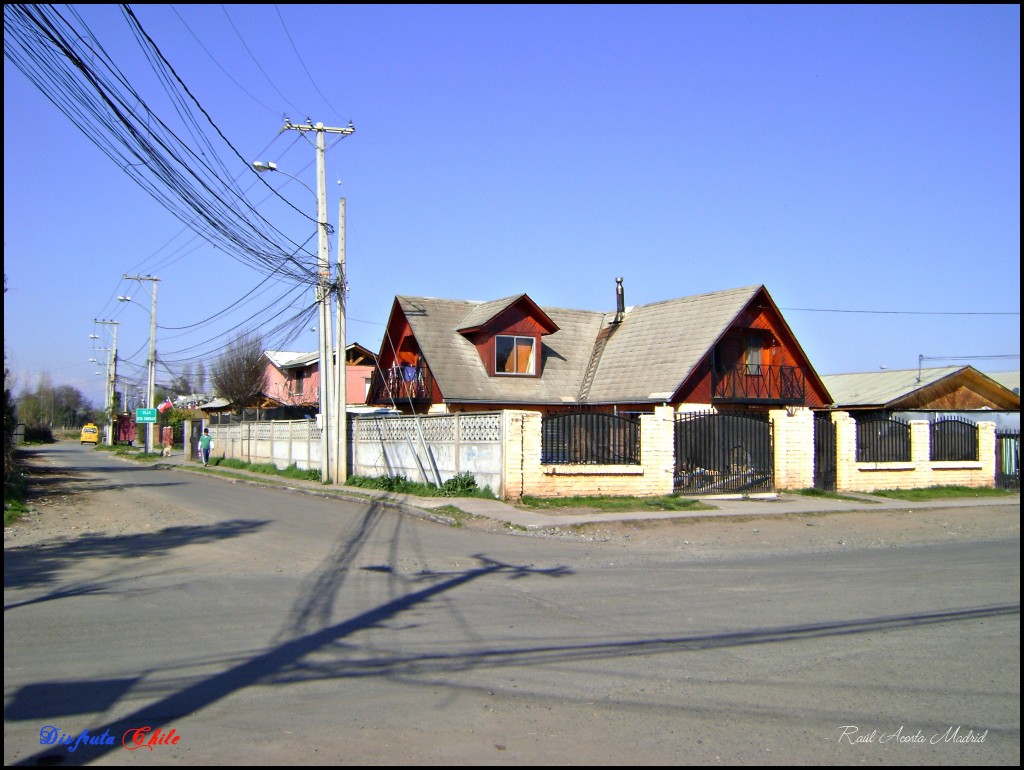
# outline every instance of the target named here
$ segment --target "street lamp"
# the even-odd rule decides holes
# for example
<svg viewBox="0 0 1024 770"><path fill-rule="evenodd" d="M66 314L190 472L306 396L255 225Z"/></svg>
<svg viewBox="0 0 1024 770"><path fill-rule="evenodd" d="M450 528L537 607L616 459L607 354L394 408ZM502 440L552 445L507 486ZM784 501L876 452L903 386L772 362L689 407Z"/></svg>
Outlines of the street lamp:
<svg viewBox="0 0 1024 770"><path fill-rule="evenodd" d="M150 331L147 388L148 392L147 407L152 410L155 406L155 394L156 334L157 283L161 279L151 276L130 276L126 274L122 277L127 280L146 281L152 282L150 318ZM145 452L152 453L153 445L154 422L147 423ZM132 298L128 296L119 296L118 300L122 302L132 302Z"/></svg>

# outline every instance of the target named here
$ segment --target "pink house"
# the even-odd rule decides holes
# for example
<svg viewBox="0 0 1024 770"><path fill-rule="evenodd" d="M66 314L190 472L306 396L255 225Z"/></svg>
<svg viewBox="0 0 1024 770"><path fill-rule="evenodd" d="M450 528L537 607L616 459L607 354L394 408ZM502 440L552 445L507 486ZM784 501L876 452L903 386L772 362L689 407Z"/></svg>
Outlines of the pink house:
<svg viewBox="0 0 1024 770"><path fill-rule="evenodd" d="M280 405L317 407L319 403L320 376L319 371L319 357L317 352L296 352L269 350L264 353L266 360L267 386L264 396ZM346 405L364 405L375 367L376 355L356 342L346 346Z"/></svg>

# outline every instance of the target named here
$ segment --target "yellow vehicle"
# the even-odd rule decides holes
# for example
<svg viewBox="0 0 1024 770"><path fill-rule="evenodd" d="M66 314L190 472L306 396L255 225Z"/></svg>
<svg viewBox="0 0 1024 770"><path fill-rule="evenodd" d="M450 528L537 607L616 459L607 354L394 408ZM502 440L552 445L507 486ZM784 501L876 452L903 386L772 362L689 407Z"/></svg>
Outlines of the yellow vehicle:
<svg viewBox="0 0 1024 770"><path fill-rule="evenodd" d="M80 438L81 444L91 443L98 446L100 433L96 425L89 423L82 427Z"/></svg>

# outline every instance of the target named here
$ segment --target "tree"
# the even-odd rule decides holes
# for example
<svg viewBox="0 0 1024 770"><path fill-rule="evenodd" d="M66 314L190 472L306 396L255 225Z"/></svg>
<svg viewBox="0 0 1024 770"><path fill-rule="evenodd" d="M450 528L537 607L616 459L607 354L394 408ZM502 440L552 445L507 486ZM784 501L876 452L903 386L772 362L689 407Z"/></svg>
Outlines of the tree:
<svg viewBox="0 0 1024 770"><path fill-rule="evenodd" d="M34 392L24 391L19 395L17 408L20 421L30 427L56 426L71 427L81 427L85 422L97 418L92 406L77 388L67 385L53 386L49 376L44 373L40 377Z"/></svg>
<svg viewBox="0 0 1024 770"><path fill-rule="evenodd" d="M195 393L204 393L206 385L206 373L204 365L202 361L199 361L196 366L195 370L194 381Z"/></svg>
<svg viewBox="0 0 1024 770"><path fill-rule="evenodd" d="M264 362L262 340L258 335L240 334L227 346L225 351L212 367L212 381L216 394L228 401L232 408L237 411L253 404L267 388L267 378Z"/></svg>
<svg viewBox="0 0 1024 770"><path fill-rule="evenodd" d="M171 391L177 396L186 396L197 392L194 387L192 373L192 368L190 364L185 364L179 376L171 379L167 387Z"/></svg>

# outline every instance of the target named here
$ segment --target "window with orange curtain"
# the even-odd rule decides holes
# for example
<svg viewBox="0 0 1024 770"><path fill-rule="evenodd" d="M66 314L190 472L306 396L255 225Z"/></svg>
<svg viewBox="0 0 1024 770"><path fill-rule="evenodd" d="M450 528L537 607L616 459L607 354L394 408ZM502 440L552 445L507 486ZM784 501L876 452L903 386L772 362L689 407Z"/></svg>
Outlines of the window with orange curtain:
<svg viewBox="0 0 1024 770"><path fill-rule="evenodd" d="M500 336L495 337L495 373L502 375L515 375L532 376L535 371L535 339L531 337L511 336Z"/></svg>

